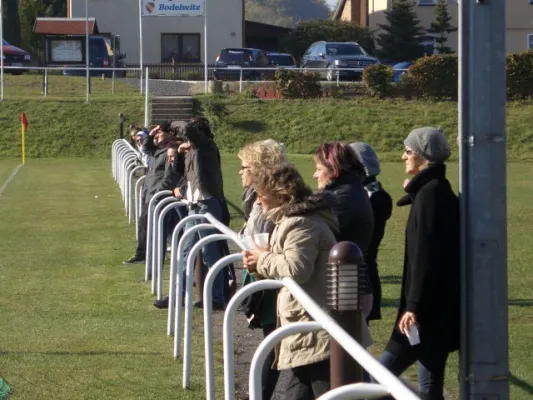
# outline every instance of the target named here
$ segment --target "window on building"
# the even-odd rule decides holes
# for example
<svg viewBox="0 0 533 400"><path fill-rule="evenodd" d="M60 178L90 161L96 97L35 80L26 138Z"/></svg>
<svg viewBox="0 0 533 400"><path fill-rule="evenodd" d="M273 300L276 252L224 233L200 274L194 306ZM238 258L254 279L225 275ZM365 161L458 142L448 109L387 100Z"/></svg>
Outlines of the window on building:
<svg viewBox="0 0 533 400"><path fill-rule="evenodd" d="M418 5L434 5L436 4L436 0L418 0Z"/></svg>
<svg viewBox="0 0 533 400"><path fill-rule="evenodd" d="M533 49L533 34L528 34L527 37L528 50L529 50Z"/></svg>
<svg viewBox="0 0 533 400"><path fill-rule="evenodd" d="M200 52L201 52L200 45L200 34L161 34L161 62L199 62L201 61Z"/></svg>

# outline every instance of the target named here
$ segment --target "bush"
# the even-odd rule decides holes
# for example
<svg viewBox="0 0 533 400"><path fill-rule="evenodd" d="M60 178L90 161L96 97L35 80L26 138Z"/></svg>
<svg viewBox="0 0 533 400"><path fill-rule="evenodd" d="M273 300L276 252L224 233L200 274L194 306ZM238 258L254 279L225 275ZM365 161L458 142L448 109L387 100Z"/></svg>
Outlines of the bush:
<svg viewBox="0 0 533 400"><path fill-rule="evenodd" d="M506 60L507 62L507 95L508 99L525 99L533 97L533 52L524 52L520 53L515 53L507 54Z"/></svg>
<svg viewBox="0 0 533 400"><path fill-rule="evenodd" d="M319 78L319 74L310 72L302 72L293 70L281 69L276 71L275 78L276 86L283 98L290 99L308 99L317 98L322 95L322 91Z"/></svg>
<svg viewBox="0 0 533 400"><path fill-rule="evenodd" d="M363 81L371 96L377 96L381 98L388 96L392 93L392 88L393 71L392 67L382 64L375 64L364 69L362 77Z"/></svg>
<svg viewBox="0 0 533 400"><path fill-rule="evenodd" d="M207 118L214 129L221 124L228 113L225 102L223 96L217 93L214 93L201 96L201 102L195 104L195 111L199 111L200 114Z"/></svg>
<svg viewBox="0 0 533 400"><path fill-rule="evenodd" d="M192 71L187 71L181 74L181 79L185 80L198 81L202 80L204 79L203 74L204 73Z"/></svg>
<svg viewBox="0 0 533 400"><path fill-rule="evenodd" d="M458 94L458 60L456 55L436 55L435 56L425 57L419 59L411 66L406 74L402 75L402 80L405 76L409 76L406 82L409 82L410 87L415 90L420 97L437 100L442 100L446 99L457 100Z"/></svg>

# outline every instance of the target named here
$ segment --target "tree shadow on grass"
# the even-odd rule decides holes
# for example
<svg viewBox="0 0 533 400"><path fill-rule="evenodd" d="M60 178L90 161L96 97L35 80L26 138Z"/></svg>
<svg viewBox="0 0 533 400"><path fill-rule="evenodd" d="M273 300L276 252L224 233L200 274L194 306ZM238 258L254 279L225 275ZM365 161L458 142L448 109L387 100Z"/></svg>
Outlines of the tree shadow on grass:
<svg viewBox="0 0 533 400"><path fill-rule="evenodd" d="M231 125L235 128L247 131L251 133L258 133L263 132L266 128L266 124L260 121L254 120L245 120L241 121L231 122Z"/></svg>
<svg viewBox="0 0 533 400"><path fill-rule="evenodd" d="M533 394L533 384L532 384L521 379L517 377L511 373L510 376L509 380L511 384L516 386L520 389L530 394Z"/></svg>
<svg viewBox="0 0 533 400"><path fill-rule="evenodd" d="M508 303L509 306L528 307L533 307L533 299L512 299L514 300L509 300Z"/></svg>

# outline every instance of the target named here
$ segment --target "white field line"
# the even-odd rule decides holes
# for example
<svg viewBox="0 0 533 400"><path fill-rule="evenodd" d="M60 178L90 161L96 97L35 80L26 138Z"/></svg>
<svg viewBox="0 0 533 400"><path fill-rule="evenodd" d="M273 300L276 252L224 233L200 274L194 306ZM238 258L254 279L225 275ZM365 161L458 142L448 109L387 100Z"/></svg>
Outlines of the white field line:
<svg viewBox="0 0 533 400"><path fill-rule="evenodd" d="M1 197L4 191L7 187L8 185L14 178L22 166L22 164L19 164L14 170L3 185L0 188L0 195Z"/></svg>

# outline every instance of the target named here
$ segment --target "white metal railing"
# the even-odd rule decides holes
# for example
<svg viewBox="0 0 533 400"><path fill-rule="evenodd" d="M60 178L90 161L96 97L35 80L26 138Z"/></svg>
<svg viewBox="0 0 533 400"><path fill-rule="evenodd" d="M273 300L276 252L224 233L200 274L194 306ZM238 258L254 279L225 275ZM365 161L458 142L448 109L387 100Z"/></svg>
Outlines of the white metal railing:
<svg viewBox="0 0 533 400"><path fill-rule="evenodd" d="M324 329L366 370L377 380L380 384L352 384L333 390L321 396L320 400L374 398L387 395L404 400L418 400L417 396L395 376L384 367L353 338L292 279L284 278L280 280L262 280L254 282L239 290L227 305L223 327L224 367L224 382L225 400L235 400L235 387L233 326L238 308L242 301L257 291L286 287L315 321L290 324L278 329L261 342L252 359L249 384L250 400L261 400L261 371L268 353L284 338L296 333ZM194 262L199 251L208 244L224 240L233 240L243 251L246 247L237 234L208 213L191 215L181 219L173 232L172 241L168 324L166 333L171 334L174 324L174 357L179 358L180 354L183 284L183 275L185 278L185 294L183 388L190 388L192 345L192 310ZM185 203L169 196L172 191L161 191L152 197L149 203L147 234L147 260L145 278L151 272L153 292L156 280L158 294L162 293L162 236L163 223L166 212ZM212 309L212 290L215 279L228 265L242 260L242 254L232 254L219 260L209 271L205 281L203 294L206 383L206 396L208 400L214 400L214 363ZM123 185L128 169L127 164L133 148L124 139L113 142L112 163L113 175L123 190L131 192L132 184ZM201 231L215 229L220 232L203 237L191 248L184 267L184 245L192 235L198 235ZM178 236L188 222L206 219L206 223L197 224L185 231L179 243ZM135 192L137 196L135 203L139 211L139 185L137 181Z"/></svg>

